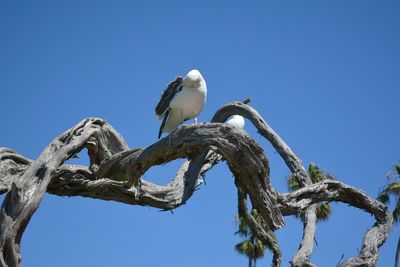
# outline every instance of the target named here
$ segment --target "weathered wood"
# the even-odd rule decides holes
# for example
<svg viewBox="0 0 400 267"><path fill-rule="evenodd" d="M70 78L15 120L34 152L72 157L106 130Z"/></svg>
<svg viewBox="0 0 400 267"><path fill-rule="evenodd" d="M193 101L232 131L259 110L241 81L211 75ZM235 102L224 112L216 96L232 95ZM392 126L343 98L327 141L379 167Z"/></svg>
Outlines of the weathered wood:
<svg viewBox="0 0 400 267"><path fill-rule="evenodd" d="M378 250L381 245L385 242L390 232L392 225L392 216L387 206L376 200L368 196L359 190L355 188L337 181L329 180L325 181L305 187L291 193L284 194L280 194L278 200L282 212L285 216L294 214L314 203L318 203L322 201L339 201L345 203L363 210L374 215L376 222L371 229L367 231L362 242L361 249L358 256L347 260L339 266L341 267L356 266L375 266L379 255Z"/></svg>
<svg viewBox="0 0 400 267"><path fill-rule="evenodd" d="M231 170L236 176L245 177L242 182L246 186L254 206L258 209L271 229L276 229L284 225L280 211L276 207L276 192L270 190L268 178L269 172L268 161L258 144L249 136L228 125L222 124L206 124L184 127L144 150L133 150L128 156L134 155L133 159L128 160L131 177L130 180L137 181L152 166L161 164L180 157L193 158L205 149L214 149L226 159ZM52 142L37 160L32 162L21 177L14 180L10 191L7 195L2 210L1 222L4 227L0 238L5 266L17 266L19 262L19 239L15 239L16 235L21 236L25 225L18 227L14 227L15 223L9 221L28 221L37 207L52 177L63 162L88 144L89 154L91 158L91 166L97 166L93 170L99 169L98 165L113 153L125 148L121 146L116 147L105 145L98 145L105 134L100 131L97 139L93 137L95 133L90 124L86 127L87 121L84 121ZM136 191L143 192L142 182L135 186ZM28 214L21 214L21 206L28 210ZM34 199L31 205L26 204ZM106 125L102 120L100 125ZM140 198L140 193L134 197ZM11 253L12 257L5 256ZM101 120L95 120L97 124ZM32 175L35 179L29 179ZM20 186L14 186L17 182ZM7 211L11 208L11 213ZM39 186L40 190L36 190Z"/></svg>
<svg viewBox="0 0 400 267"><path fill-rule="evenodd" d="M255 110L241 102L233 102L218 110L213 119L213 123L205 123L182 127L148 148L129 149L122 137L109 125L101 119L86 119L56 139L46 148L38 159L33 161L22 156L10 149L0 148L0 194L8 192L2 207L0 218L0 266L19 266L20 260L19 244L24 230L46 191L61 196L82 196L131 204L155 207L166 210L175 208L187 202L195 191L199 182L198 178L222 160L226 160L230 169L235 177L235 183L239 191L239 213L246 217L254 234L263 241L271 245L274 256L272 266L279 266L281 261L279 245L268 232L283 226L282 215L288 216L307 208L303 239L299 249L291 261L292 266L314 266L309 260L312 250L315 231L315 203L322 201L340 201L374 214L377 222L367 233L363 241L360 253L357 257L347 260L341 266L375 266L379 248L386 239L391 228L392 218L386 207L354 188L335 181L326 181L312 185L301 161ZM303 188L291 193L279 194L273 189L269 180L269 169L268 160L260 146L245 132L217 122L223 122L232 114L239 114L249 119L262 135L274 146ZM177 158L188 158L171 182L162 186L144 180L142 176L150 167L168 162ZM74 155L85 147L89 150L90 166L64 165L64 161ZM267 224L267 228L262 227L248 212L245 201L249 195L253 209L255 207Z"/></svg>
<svg viewBox="0 0 400 267"><path fill-rule="evenodd" d="M295 154L282 138L273 130L259 113L253 108L242 101L243 102L233 102L226 105L219 109L213 117L212 122L223 122L230 116L236 114L240 115L248 119L257 129L259 134L269 141L285 162L300 186L303 187L312 184L311 180L306 171L302 162ZM316 210L316 205L310 205L305 212L305 218L303 222L303 236L298 250L292 259L291 263L292 267L311 266L316 266L310 262L310 257L313 251L316 228L316 218L315 214Z"/></svg>
<svg viewBox="0 0 400 267"><path fill-rule="evenodd" d="M247 205L247 194L243 188L239 180L236 178L235 182L238 192L238 213L240 218L244 218L248 224L253 234L266 245L268 245L272 251L273 255L271 266L274 267L280 267L282 259L281 258L281 251L278 242L271 233L273 232L269 229L265 229L251 214L248 210Z"/></svg>
<svg viewBox="0 0 400 267"><path fill-rule="evenodd" d="M291 172L297 176L299 176L295 178L299 179L302 185L306 185L310 183L307 179L308 177L307 173L300 159L295 155L291 149L277 133L270 127L259 113L252 107L241 102L236 101L225 105L217 111L212 119L212 122L224 122L230 116L236 114L240 115L246 118L251 121L253 125L257 128L258 132L269 141L283 159Z"/></svg>
<svg viewBox="0 0 400 267"><path fill-rule="evenodd" d="M20 260L20 242L23 232L31 217L38 207L47 189L47 186L56 170L65 160L81 150L84 144L104 122L100 120L87 119L78 124L78 125L60 136L47 146L38 159L30 163L26 170L15 178L12 182L10 191L7 193L2 206L0 216L0 266L19 266ZM9 155L9 158L19 158L15 155Z"/></svg>

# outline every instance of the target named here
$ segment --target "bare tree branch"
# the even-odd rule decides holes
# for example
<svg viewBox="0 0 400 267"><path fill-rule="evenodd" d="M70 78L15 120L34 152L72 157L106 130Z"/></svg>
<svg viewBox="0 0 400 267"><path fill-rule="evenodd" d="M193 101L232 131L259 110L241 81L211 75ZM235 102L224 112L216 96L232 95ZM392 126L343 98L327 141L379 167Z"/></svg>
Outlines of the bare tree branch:
<svg viewBox="0 0 400 267"><path fill-rule="evenodd" d="M224 122L230 116L236 114L240 115L246 118L251 121L253 125L257 128L258 132L270 142L279 154L283 159L293 174L295 174L297 179L299 179L300 183L303 185L311 184L311 182L306 180L309 179L306 171L301 161L293 152L290 148L276 132L270 127L259 113L252 107L241 102L233 102L223 106L223 107L218 110L212 119L212 122Z"/></svg>
<svg viewBox="0 0 400 267"><path fill-rule="evenodd" d="M223 122L230 116L236 114L241 115L251 121L258 131L258 133L268 140L283 159L301 187L302 187L312 184L311 180L306 171L303 164L286 143L266 122L260 114L254 109L248 105L244 104L243 102L233 102L224 106L217 111L212 120L214 122ZM305 218L303 224L303 236L298 251L292 259L291 263L293 267L308 266L316 266L309 261L313 250L316 227L316 218L315 214L316 210L316 205L310 205L305 213Z"/></svg>
<svg viewBox="0 0 400 267"><path fill-rule="evenodd" d="M246 177L242 182L246 188L254 205L259 211L272 230L284 226L280 210L276 208L276 192L272 191L268 180L269 170L268 161L258 144L249 136L228 125L222 124L204 124L184 127L146 149L142 150L134 150L126 156L132 156L127 162L131 171L131 180L136 181L152 166L161 164L180 157L194 158L201 150L213 148L226 158L231 171L237 176ZM4 266L18 266L20 261L19 254L19 247L20 239L27 223L37 208L43 196L52 177L63 162L87 145L91 159L91 169L96 170L99 163L114 153L121 151L127 147L111 145L104 141L103 136L110 136L109 127L105 122L97 119L89 119L82 122L53 141L44 151L40 157L29 165L22 175L13 181L11 188L4 201L0 221L3 230L0 236L1 262ZM135 197L140 199L143 191L141 183L134 187L138 193ZM107 141L116 142L109 137ZM120 141L117 137L113 139Z"/></svg>
<svg viewBox="0 0 400 267"><path fill-rule="evenodd" d="M265 243L270 245L274 254L273 265L280 266L281 254L277 241L268 233L284 225L282 215L289 216L307 208L303 239L298 251L292 260L292 266L316 266L309 262L315 231L315 204L322 201L340 201L374 214L377 222L367 233L363 241L360 253L357 257L347 260L341 266L375 266L379 248L386 239L391 227L392 217L385 207L356 189L335 181L325 181L313 186L301 161L255 110L242 102L233 102L220 109L215 115L212 122L183 127L148 148L129 149L122 137L107 123L99 119L86 119L53 141L35 162L26 158L10 149L0 148L0 194L8 192L2 207L0 218L0 266L20 266L20 239L29 220L37 208L45 192L63 196L81 196L121 202L136 205L151 206L166 210L175 208L185 203L195 191L199 182L199 176L205 173L221 160L226 160L231 171L235 177L235 183L239 191L239 214L246 217L254 234ZM279 194L272 188L269 179L269 168L268 161L261 148L249 135L242 131L221 123L234 114L239 114L250 120L258 130L276 149L303 188L291 193ZM162 186L144 180L142 176L150 167L168 162L178 158L188 158L171 182ZM63 165L64 161L72 157L83 148L87 148L90 159L90 166ZM263 228L248 212L245 201L247 195L268 226Z"/></svg>
<svg viewBox="0 0 400 267"><path fill-rule="evenodd" d="M3 203L0 215L0 266L19 266L20 260L20 241L27 224L41 201L53 174L57 171L57 169L66 159L79 151L85 143L103 123L101 120L93 120L89 119L83 121L73 128L57 138L45 149L38 159L32 162L27 169L12 182L11 189L7 194ZM7 157L21 160L21 158L12 153Z"/></svg>
<svg viewBox="0 0 400 267"><path fill-rule="evenodd" d="M392 225L392 216L390 211L385 205L374 199L368 196L359 190L338 181L326 180L325 181L305 187L291 193L283 194L279 195L279 203L282 214L286 216L294 214L312 204L324 201L338 201L349 204L374 215L376 222L372 228L368 230L363 240L360 252L358 256L350 259L341 264L340 267L351 266L375 266L378 258L378 250L387 238L390 232Z"/></svg>
<svg viewBox="0 0 400 267"><path fill-rule="evenodd" d="M282 259L281 258L281 251L278 243L275 237L271 233L273 232L269 229L265 229L249 212L247 208L247 194L240 184L240 180L236 180L236 184L238 191L238 209L239 217L245 219L249 226L253 234L260 240L270 248L273 254L273 257L271 267L280 267Z"/></svg>

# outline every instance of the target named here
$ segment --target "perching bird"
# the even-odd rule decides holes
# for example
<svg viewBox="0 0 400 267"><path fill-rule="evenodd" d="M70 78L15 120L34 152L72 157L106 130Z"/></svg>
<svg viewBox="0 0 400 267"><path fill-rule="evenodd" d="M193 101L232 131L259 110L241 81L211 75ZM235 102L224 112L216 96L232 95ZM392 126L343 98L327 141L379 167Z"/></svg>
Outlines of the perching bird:
<svg viewBox="0 0 400 267"><path fill-rule="evenodd" d="M163 132L171 132L177 128L183 122L193 118L195 119L195 123L197 123L197 117L202 110L206 102L207 90L206 83L201 74L198 70L194 69L189 71L185 77L178 77L173 81L169 83L162 95L160 100L155 109L156 114L159 119L163 118L163 120L159 131L158 138L160 138Z"/></svg>
<svg viewBox="0 0 400 267"><path fill-rule="evenodd" d="M225 123L239 129L244 129L245 122L243 117L239 115L234 115L229 119L225 122Z"/></svg>

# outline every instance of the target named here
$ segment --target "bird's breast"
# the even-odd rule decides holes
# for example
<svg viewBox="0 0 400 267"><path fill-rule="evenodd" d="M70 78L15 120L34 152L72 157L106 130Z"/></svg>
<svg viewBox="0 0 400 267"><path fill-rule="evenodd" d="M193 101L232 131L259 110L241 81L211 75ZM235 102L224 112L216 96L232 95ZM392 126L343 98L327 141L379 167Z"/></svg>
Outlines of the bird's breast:
<svg viewBox="0 0 400 267"><path fill-rule="evenodd" d="M186 119L196 117L200 113L204 106L206 98L206 89L201 86L200 88L196 89L189 88L183 87L181 91L174 97L170 104L170 108L174 110L178 110L183 113L183 114Z"/></svg>

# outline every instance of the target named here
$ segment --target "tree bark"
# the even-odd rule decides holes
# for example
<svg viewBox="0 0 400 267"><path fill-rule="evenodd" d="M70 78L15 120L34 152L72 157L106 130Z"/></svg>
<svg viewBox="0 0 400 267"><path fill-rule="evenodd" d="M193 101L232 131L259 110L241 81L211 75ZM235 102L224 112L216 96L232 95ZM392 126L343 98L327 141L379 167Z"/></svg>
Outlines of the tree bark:
<svg viewBox="0 0 400 267"><path fill-rule="evenodd" d="M103 120L93 119L88 119L83 121L57 138L47 146L38 159L30 163L26 170L14 179L11 184L11 188L4 200L0 215L0 266L19 266L20 262L20 243L23 232L29 222L31 217L38 207L47 189L48 184L60 165L67 159L81 150L95 134L104 124ZM97 146L96 156L93 161L93 165L104 159L104 156L125 148L114 142L112 135L106 138L111 141L113 146L111 151L104 151L102 146ZM22 158L15 155L14 158ZM23 159L22 163L27 163ZM103 139L102 143L106 143Z"/></svg>
<svg viewBox="0 0 400 267"><path fill-rule="evenodd" d="M36 160L30 160L10 149L0 147L0 193L7 193L2 206L0 217L0 266L19 266L21 261L20 252L20 241L25 228L41 201L45 192L62 196L81 196L99 199L116 201L133 205L149 206L167 210L176 208L186 203L196 190L201 176L222 160L226 160L230 170L234 175L239 198L239 214L246 217L255 236L272 247L273 255L273 266L281 266L281 253L278 243L269 232L284 226L283 216L290 216L303 209L307 209L303 237L299 249L291 261L292 266L316 266L308 261L312 252L315 232L315 204L324 201L337 201L346 203L375 215L376 223L365 235L359 255L344 262L340 266L375 266L378 255L378 249L386 239L391 229L392 215L385 206L352 187L336 181L326 181L312 185L301 161L281 138L277 135L256 110L242 102L232 102L217 111L211 123L204 123L188 126L184 126L147 148L129 149L122 137L108 124L100 119L92 118L84 120L54 140L49 145ZM262 135L273 145L303 188L294 192L279 194L272 186L269 179L269 167L268 160L262 149L253 138L243 131L222 123L232 114L239 114L249 119ZM162 186L144 180L142 176L150 167L168 162L178 158L188 158L171 182ZM83 148L87 148L90 159L90 166L65 165L64 161L72 157ZM247 195L253 207L258 211L268 226L263 227L251 216L246 207Z"/></svg>
<svg viewBox="0 0 400 267"><path fill-rule="evenodd" d="M212 122L224 122L230 116L234 114L238 114L250 120L257 130L259 134L269 141L284 161L296 179L299 185L302 187L312 184L311 180L306 171L302 162L295 154L282 138L273 130L258 112L244 102L233 102L224 106L218 110L212 120ZM316 209L316 205L312 205L305 211L305 218L303 224L303 236L298 250L292 259L291 263L292 267L311 266L309 267L316 266L309 261L313 250L316 228L316 218L315 213Z"/></svg>

